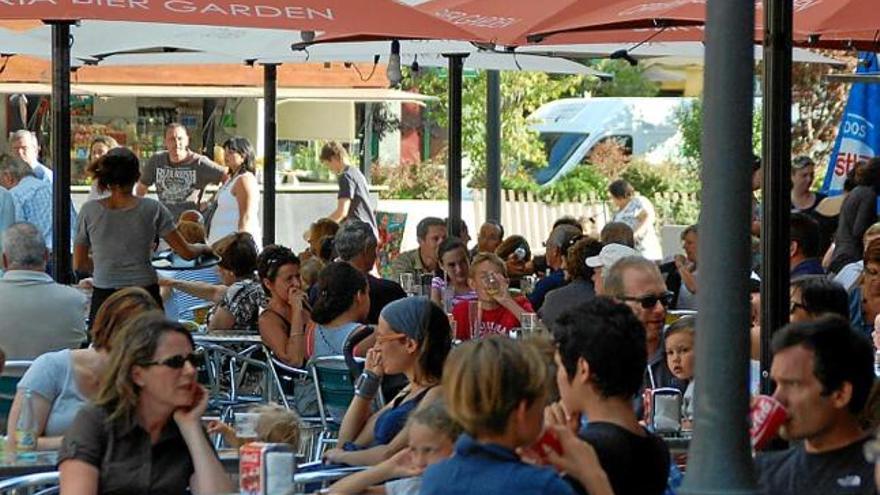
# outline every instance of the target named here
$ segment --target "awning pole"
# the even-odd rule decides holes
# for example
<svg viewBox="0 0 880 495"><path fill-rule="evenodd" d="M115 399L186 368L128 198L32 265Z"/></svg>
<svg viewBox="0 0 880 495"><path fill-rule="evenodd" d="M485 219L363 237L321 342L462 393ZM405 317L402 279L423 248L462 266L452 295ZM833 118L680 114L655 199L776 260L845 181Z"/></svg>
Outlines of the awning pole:
<svg viewBox="0 0 880 495"><path fill-rule="evenodd" d="M792 18L792 5L790 0L765 0L764 26L763 133L763 202L761 244L762 248L761 387L763 393L770 393L772 385L769 379L769 370L772 358L770 343L773 333L788 322L790 298L789 293L790 276L789 259L790 234L789 229L791 204L790 193L791 150Z"/></svg>
<svg viewBox="0 0 880 495"><path fill-rule="evenodd" d="M276 167L277 133L277 119L276 115L277 107L277 64L263 64L264 78L264 159L263 188L263 246L267 246L275 243Z"/></svg>
<svg viewBox="0 0 880 495"><path fill-rule="evenodd" d="M53 21L48 23L52 26L52 98L51 102L52 130L53 194L53 229L52 252L53 274L58 284L70 284L72 280L71 247L71 200L70 193L71 175L70 171L71 163L70 84L70 31L71 21Z"/></svg>
<svg viewBox="0 0 880 495"><path fill-rule="evenodd" d="M487 132L486 150L487 156L486 188L487 192L486 205L486 219L501 222L501 92L500 71L488 70L487 75L486 128ZM474 226L475 230L480 226Z"/></svg>
<svg viewBox="0 0 880 495"><path fill-rule="evenodd" d="M459 229L460 225L462 206L462 136L461 132L462 122L462 100L463 64L466 54L445 54L448 60L448 103L449 107L448 134L448 209L449 235L456 237L460 235Z"/></svg>
<svg viewBox="0 0 880 495"><path fill-rule="evenodd" d="M702 203L699 243L700 286L711 289L698 291L696 355L712 357L696 361L696 403L694 436L689 451L689 463L684 484L678 492L684 495L756 495L747 421L749 406L749 338L750 212L754 57L753 53L754 3L725 0L708 0L707 7L702 155L703 159Z"/></svg>

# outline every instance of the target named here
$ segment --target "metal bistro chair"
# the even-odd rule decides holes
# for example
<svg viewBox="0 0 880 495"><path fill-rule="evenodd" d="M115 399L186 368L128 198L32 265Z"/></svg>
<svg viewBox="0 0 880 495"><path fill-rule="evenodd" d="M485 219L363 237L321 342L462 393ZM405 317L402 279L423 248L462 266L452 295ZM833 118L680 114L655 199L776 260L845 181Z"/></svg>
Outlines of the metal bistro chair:
<svg viewBox="0 0 880 495"><path fill-rule="evenodd" d="M315 358L310 361L308 367L311 373L317 395L320 421L322 430L318 437L317 448L317 457L321 455L327 446L335 444L341 421L332 414L333 410L345 412L354 397L354 382L344 356L339 355Z"/></svg>
<svg viewBox="0 0 880 495"><path fill-rule="evenodd" d="M17 385L23 375L32 364L32 360L10 360L5 363L4 371L0 377L0 417L2 417L4 426L8 417L17 389Z"/></svg>
<svg viewBox="0 0 880 495"><path fill-rule="evenodd" d="M11 478L6 480L0 481L0 494L20 494L43 495L53 495L59 493L59 472L55 471L27 475Z"/></svg>

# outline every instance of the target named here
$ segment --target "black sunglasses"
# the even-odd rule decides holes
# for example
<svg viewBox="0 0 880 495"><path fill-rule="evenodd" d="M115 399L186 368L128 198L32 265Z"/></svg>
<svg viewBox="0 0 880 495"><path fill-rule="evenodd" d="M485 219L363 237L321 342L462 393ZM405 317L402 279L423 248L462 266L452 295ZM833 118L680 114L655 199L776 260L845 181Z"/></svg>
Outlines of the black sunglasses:
<svg viewBox="0 0 880 495"><path fill-rule="evenodd" d="M619 298L624 301L634 301L639 303L643 309L651 309L655 307L658 302L665 308L671 304L674 295L671 291L667 291L662 294L658 295L653 294L640 297L631 297L627 296Z"/></svg>
<svg viewBox="0 0 880 495"><path fill-rule="evenodd" d="M174 369L182 369L188 361L195 369L202 363L202 354L192 353L187 355L176 355L160 361L151 361L142 363L141 366L146 366L144 367L159 365L165 366Z"/></svg>

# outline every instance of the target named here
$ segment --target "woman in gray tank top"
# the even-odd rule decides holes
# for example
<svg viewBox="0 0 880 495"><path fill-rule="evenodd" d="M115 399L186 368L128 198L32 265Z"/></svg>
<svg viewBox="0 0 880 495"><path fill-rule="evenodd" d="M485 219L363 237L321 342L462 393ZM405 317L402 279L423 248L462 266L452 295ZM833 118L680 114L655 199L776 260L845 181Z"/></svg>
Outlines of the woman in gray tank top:
<svg viewBox="0 0 880 495"><path fill-rule="evenodd" d="M365 275L346 262L333 262L324 267L318 277L318 296L312 312L312 318L318 325L314 329L312 358L343 354L343 346L349 335L363 324L360 323L366 320L370 305L368 284ZM359 344L358 349L367 349L373 345L372 337Z"/></svg>

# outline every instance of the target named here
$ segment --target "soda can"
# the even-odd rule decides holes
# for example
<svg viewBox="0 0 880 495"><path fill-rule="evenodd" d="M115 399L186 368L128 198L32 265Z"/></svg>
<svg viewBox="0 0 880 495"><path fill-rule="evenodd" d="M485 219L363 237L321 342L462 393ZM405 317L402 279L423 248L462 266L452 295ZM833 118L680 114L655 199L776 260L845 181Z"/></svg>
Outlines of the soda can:
<svg viewBox="0 0 880 495"><path fill-rule="evenodd" d="M751 443L754 450L759 450L766 446L769 441L776 436L780 428L786 421L788 414L784 407L777 400L770 396L764 395L757 395L754 400L751 408L750 417L751 421L750 432Z"/></svg>

